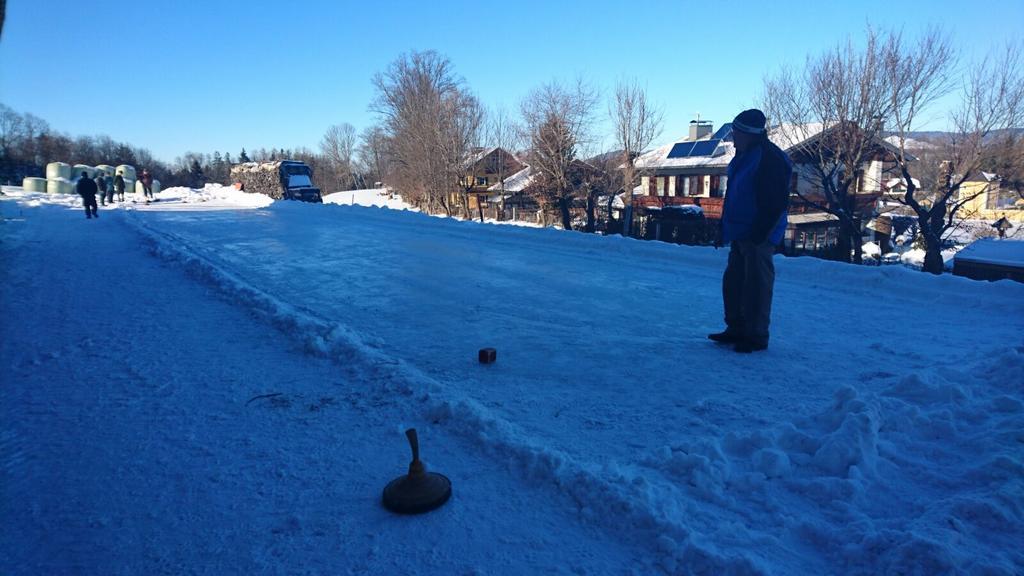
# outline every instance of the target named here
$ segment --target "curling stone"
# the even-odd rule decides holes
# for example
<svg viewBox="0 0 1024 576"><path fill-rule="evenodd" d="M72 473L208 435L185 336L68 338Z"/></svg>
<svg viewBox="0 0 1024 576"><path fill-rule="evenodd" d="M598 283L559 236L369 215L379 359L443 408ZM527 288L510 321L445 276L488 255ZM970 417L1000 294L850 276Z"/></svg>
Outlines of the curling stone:
<svg viewBox="0 0 1024 576"><path fill-rule="evenodd" d="M415 429L407 429L406 433L412 452L413 459L409 466L408 474L395 479L383 489L383 505L393 512L403 514L415 514L427 512L435 509L447 502L451 495L451 482L446 476L432 472L427 472L424 465L420 460L417 434Z"/></svg>

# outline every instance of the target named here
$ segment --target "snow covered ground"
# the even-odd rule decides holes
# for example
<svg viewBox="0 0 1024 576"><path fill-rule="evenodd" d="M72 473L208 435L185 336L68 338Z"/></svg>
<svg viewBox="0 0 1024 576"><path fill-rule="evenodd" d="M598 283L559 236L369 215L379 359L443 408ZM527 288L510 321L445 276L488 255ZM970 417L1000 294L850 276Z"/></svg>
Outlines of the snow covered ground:
<svg viewBox="0 0 1024 576"><path fill-rule="evenodd" d="M364 206L276 202L260 208L231 190L199 203L172 188L159 203L101 210L100 221L86 221L72 199L12 192L4 198L2 312L3 423L0 427L4 529L0 557L3 572L170 573L264 572L268 573L573 574L1015 574L1024 570L1024 284L925 275L900 267L855 267L808 258L778 259L772 345L767 352L741 356L704 338L720 328L720 282L726 251L557 231L491 226ZM420 518L393 518L378 506L380 488L408 464L401 429L418 427L427 465L452 477L455 496L443 509ZM479 365L476 350L497 347L497 364Z"/></svg>
<svg viewBox="0 0 1024 576"><path fill-rule="evenodd" d="M415 210L415 208L404 201L401 196L390 193L385 187L376 189L367 189L342 191L324 195L322 200L326 204L354 205L372 207L384 207L397 210Z"/></svg>

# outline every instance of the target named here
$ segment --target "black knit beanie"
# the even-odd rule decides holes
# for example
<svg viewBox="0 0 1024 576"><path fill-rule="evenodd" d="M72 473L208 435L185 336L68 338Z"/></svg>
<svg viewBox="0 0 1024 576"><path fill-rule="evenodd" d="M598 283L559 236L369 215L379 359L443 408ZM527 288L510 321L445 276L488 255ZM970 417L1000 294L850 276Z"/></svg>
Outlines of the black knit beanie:
<svg viewBox="0 0 1024 576"><path fill-rule="evenodd" d="M747 133L760 135L765 133L766 118L763 112L757 109L749 109L743 111L735 117L732 123L732 129Z"/></svg>

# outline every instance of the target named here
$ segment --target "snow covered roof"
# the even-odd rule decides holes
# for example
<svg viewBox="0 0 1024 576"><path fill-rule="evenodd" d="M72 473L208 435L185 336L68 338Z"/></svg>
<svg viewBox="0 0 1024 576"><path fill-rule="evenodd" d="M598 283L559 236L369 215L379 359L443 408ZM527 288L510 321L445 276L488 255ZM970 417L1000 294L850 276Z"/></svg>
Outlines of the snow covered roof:
<svg viewBox="0 0 1024 576"><path fill-rule="evenodd" d="M674 146L681 143L698 141L710 141L712 134L696 140L690 140L688 136L666 144L640 156L636 161L636 166L641 169L664 168L725 168L735 155L735 147L731 141L721 140L709 155L668 158ZM820 123L810 124L783 124L770 129L768 136L771 141L784 150L788 150L807 141L821 133L824 125Z"/></svg>
<svg viewBox="0 0 1024 576"><path fill-rule="evenodd" d="M463 165L466 168L470 168L494 152L502 148L496 146L492 146L490 147L476 148L467 155ZM506 150L502 149L511 159L518 163L522 163L516 155Z"/></svg>
<svg viewBox="0 0 1024 576"><path fill-rule="evenodd" d="M770 140L782 149L786 151L805 143L822 133L825 128L825 123L807 123L803 124L789 123L784 123L770 129L768 135Z"/></svg>
<svg viewBox="0 0 1024 576"><path fill-rule="evenodd" d="M890 189L897 187L904 186L904 182L903 178L893 178L888 180L885 184L885 188ZM920 188L921 184L919 179L912 178L912 182L916 188Z"/></svg>
<svg viewBox="0 0 1024 576"><path fill-rule="evenodd" d="M488 191L497 192L501 192L503 188L505 192L520 192L526 188L533 180L535 176L532 173L531 166L527 166L505 179L504 188L500 182L488 188Z"/></svg>
<svg viewBox="0 0 1024 576"><path fill-rule="evenodd" d="M675 158L668 158L670 152L675 145L684 142L691 142L687 138L669 143L638 157L634 164L640 169L665 168L726 167L735 155L735 150L732 142L720 142L711 156L690 156Z"/></svg>
<svg viewBox="0 0 1024 576"><path fill-rule="evenodd" d="M731 141L721 140L709 155L699 156L669 157L674 146L681 143L707 141L712 139L710 135L693 141L687 137L671 142L642 155L636 161L637 168L646 169L664 169L725 168L735 155L735 147ZM786 152L790 152L794 149L808 144L828 129L829 125L819 123L785 123L769 128L768 139ZM878 139L878 144L893 153L897 153L898 149L886 140Z"/></svg>
<svg viewBox="0 0 1024 576"><path fill-rule="evenodd" d="M1024 240L984 238L976 241L957 253L955 257L955 261L966 261L1006 266L1024 269Z"/></svg>
<svg viewBox="0 0 1024 576"><path fill-rule="evenodd" d="M498 148L496 147L486 147L475 149L468 153L464 161L464 167L471 167Z"/></svg>
<svg viewBox="0 0 1024 576"><path fill-rule="evenodd" d="M797 225L833 221L839 220L835 215L823 212L811 212L813 213L793 214L787 216L787 222L790 224Z"/></svg>

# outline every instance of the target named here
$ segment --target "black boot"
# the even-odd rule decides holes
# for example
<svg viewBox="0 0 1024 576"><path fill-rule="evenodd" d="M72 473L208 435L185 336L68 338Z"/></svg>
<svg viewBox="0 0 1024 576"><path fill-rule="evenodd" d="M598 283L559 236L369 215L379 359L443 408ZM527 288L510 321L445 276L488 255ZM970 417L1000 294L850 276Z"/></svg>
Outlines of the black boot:
<svg viewBox="0 0 1024 576"><path fill-rule="evenodd" d="M707 336L709 339L718 343L729 344L741 342L743 339L741 335L735 332L728 330L722 331L724 332L710 334Z"/></svg>
<svg viewBox="0 0 1024 576"><path fill-rule="evenodd" d="M767 343L758 343L744 340L737 343L734 350L739 353L749 353L766 350L768 346Z"/></svg>

